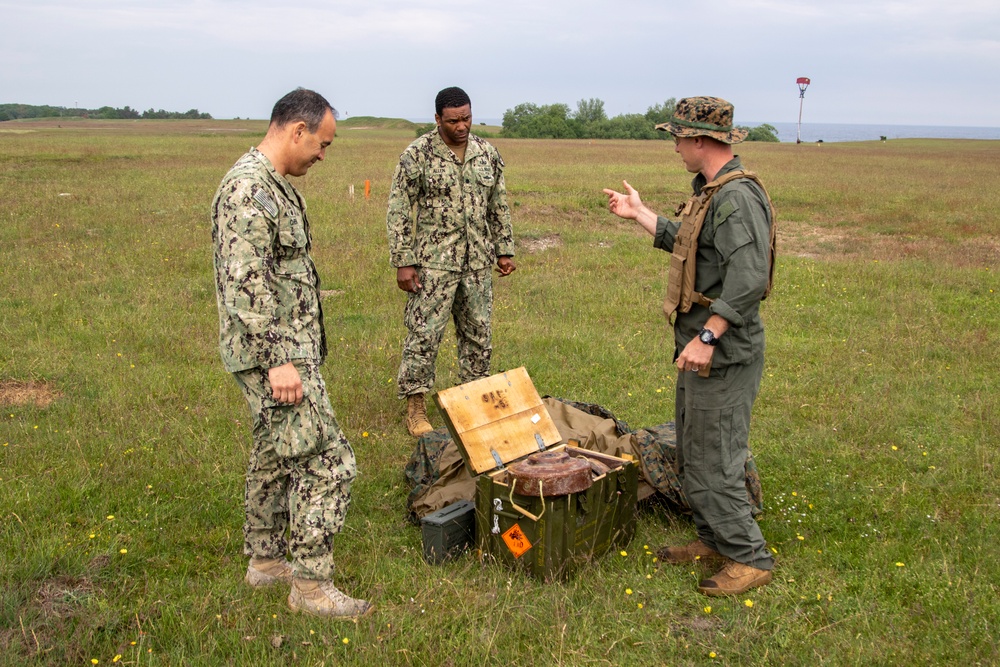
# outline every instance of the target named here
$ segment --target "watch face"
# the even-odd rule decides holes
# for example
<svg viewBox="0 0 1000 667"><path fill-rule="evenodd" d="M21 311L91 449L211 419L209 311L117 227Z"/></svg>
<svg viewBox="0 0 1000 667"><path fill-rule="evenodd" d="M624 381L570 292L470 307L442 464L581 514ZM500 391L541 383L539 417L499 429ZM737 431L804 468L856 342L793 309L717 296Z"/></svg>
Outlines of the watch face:
<svg viewBox="0 0 1000 667"><path fill-rule="evenodd" d="M717 341L713 333L710 330L704 329L699 333L699 338L704 344L711 345L715 345Z"/></svg>

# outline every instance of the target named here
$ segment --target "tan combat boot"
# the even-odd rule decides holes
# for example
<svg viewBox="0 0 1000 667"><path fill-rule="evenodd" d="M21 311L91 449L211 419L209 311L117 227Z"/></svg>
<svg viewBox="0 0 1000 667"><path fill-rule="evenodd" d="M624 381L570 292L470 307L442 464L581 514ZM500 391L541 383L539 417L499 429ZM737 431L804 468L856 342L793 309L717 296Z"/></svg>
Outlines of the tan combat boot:
<svg viewBox="0 0 1000 667"><path fill-rule="evenodd" d="M698 591L709 596L739 595L751 589L768 584L772 581L772 571L760 569L731 560L729 560L718 573L709 579L701 580Z"/></svg>
<svg viewBox="0 0 1000 667"><path fill-rule="evenodd" d="M660 549L656 552L656 556L663 562L667 564L679 564L696 562L711 563L720 563L726 560L724 556L704 543L699 538L690 543L682 546L667 546Z"/></svg>
<svg viewBox="0 0 1000 667"><path fill-rule="evenodd" d="M284 558L268 559L251 558L245 577L245 582L251 586L256 588L269 586L280 582L289 583L292 579L292 571L290 565Z"/></svg>
<svg viewBox="0 0 1000 667"><path fill-rule="evenodd" d="M433 430L433 428L427 418L424 398L424 394L415 394L407 397L407 412L406 423L408 431L413 437L419 437Z"/></svg>
<svg viewBox="0 0 1000 667"><path fill-rule="evenodd" d="M337 589L331 580L309 580L295 577L292 581L288 604L292 611L302 611L313 615L337 619L356 619L367 615L374 611L374 605L364 600L351 598Z"/></svg>

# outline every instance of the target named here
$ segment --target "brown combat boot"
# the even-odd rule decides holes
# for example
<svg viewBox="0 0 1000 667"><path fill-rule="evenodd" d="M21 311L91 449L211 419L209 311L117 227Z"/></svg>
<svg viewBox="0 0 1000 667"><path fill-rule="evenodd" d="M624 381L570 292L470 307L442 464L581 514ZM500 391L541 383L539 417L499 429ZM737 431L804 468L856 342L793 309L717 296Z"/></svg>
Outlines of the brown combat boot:
<svg viewBox="0 0 1000 667"><path fill-rule="evenodd" d="M739 595L751 589L768 584L772 581L772 571L760 569L731 560L729 560L717 574L710 578L701 581L698 590L705 595L712 596Z"/></svg>
<svg viewBox="0 0 1000 667"><path fill-rule="evenodd" d="M407 397L407 411L406 424L409 434L415 437L419 437L433 430L433 428L427 418L424 398L424 394L415 394Z"/></svg>
<svg viewBox="0 0 1000 667"><path fill-rule="evenodd" d="M726 560L724 556L704 543L699 538L690 543L682 546L667 546L660 549L656 552L656 556L663 562L667 564L679 564L696 562L709 563L720 563Z"/></svg>
<svg viewBox="0 0 1000 667"><path fill-rule="evenodd" d="M331 580L313 580L294 578L292 582L291 589L288 599L288 605L292 611L302 611L313 615L337 619L356 619L367 615L374 611L374 605L364 600L351 598L337 589Z"/></svg>
<svg viewBox="0 0 1000 667"><path fill-rule="evenodd" d="M290 565L284 558L268 559L251 558L245 577L245 582L251 586L256 588L269 586L280 582L290 583L292 579L292 571Z"/></svg>

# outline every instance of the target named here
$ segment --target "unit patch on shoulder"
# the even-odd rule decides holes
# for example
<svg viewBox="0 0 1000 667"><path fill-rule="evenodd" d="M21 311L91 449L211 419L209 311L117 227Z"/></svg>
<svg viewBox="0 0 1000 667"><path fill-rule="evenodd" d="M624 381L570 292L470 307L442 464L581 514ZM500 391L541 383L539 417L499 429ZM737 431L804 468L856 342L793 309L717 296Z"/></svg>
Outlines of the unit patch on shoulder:
<svg viewBox="0 0 1000 667"><path fill-rule="evenodd" d="M278 206L265 190L258 188L254 193L252 197L253 199L264 211L272 216L278 216Z"/></svg>

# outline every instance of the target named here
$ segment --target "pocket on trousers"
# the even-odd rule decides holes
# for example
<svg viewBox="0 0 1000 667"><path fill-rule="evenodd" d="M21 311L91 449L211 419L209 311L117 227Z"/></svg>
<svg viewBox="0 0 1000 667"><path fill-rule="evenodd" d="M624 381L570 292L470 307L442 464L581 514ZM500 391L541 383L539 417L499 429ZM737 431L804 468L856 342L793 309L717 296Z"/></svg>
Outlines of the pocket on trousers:
<svg viewBox="0 0 1000 667"><path fill-rule="evenodd" d="M314 398L307 394L299 405L276 405L270 409L272 447L277 456L283 458L298 458L317 454L321 444L327 439L326 426Z"/></svg>

